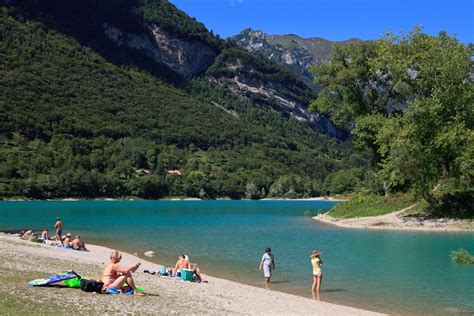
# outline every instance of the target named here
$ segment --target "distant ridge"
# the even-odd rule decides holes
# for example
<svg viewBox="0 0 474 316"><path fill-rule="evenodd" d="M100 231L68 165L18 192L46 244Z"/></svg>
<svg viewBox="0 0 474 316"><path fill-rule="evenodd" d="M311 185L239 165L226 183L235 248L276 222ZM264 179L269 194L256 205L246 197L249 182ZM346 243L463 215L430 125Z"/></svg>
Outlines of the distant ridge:
<svg viewBox="0 0 474 316"><path fill-rule="evenodd" d="M247 28L237 35L229 37L230 41L250 52L256 53L270 59L292 71L298 75L308 83L312 83L313 77L309 70L311 66L318 65L329 61L332 49L336 46L341 45L345 45L362 42L360 39L354 38L342 41L331 41L318 37L304 38L295 34L275 35L270 35L258 30Z"/></svg>

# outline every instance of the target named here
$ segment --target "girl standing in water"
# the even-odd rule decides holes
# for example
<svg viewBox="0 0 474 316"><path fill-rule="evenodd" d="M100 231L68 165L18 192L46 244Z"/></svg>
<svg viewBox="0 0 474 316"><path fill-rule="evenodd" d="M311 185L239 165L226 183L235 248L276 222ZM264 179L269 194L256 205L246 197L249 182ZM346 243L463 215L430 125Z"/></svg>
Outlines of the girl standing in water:
<svg viewBox="0 0 474 316"><path fill-rule="evenodd" d="M322 280L322 274L321 267L323 263L320 257L320 252L317 250L313 250L310 257L311 258L311 262L313 269L313 276L312 293L316 292L318 295L320 292L320 288Z"/></svg>

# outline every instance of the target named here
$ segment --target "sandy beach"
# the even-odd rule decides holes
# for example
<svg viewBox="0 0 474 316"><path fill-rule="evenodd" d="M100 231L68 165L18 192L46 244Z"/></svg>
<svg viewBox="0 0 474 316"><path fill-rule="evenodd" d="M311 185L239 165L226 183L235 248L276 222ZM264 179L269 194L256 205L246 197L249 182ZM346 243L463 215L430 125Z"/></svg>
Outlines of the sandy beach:
<svg viewBox="0 0 474 316"><path fill-rule="evenodd" d="M102 246L88 245L90 252L79 252L22 240L16 236L0 233L0 247L2 256L0 256L0 310L6 314L34 313L39 314L51 313L56 314L116 314L123 313L146 314L279 314L346 315L381 315L373 312L324 302L233 282L204 275L208 283L196 283L186 282L173 278L153 276L142 272L146 269L157 270L157 265L127 253L123 254L122 264L126 266L141 261L141 267L134 275L137 285L143 288L148 295L144 297L129 295L104 295L84 292L80 290L61 287L32 287L27 285L27 281L55 274L59 272L72 269L84 277L96 278L100 276L111 249Z"/></svg>
<svg viewBox="0 0 474 316"><path fill-rule="evenodd" d="M335 218L326 213L319 214L313 218L320 222L346 228L365 229L421 231L459 232L468 231L474 231L474 220L462 220L442 218L432 219L425 219L414 216L407 215L406 212L411 208L409 207L404 209L384 215L367 217L361 217L346 219Z"/></svg>

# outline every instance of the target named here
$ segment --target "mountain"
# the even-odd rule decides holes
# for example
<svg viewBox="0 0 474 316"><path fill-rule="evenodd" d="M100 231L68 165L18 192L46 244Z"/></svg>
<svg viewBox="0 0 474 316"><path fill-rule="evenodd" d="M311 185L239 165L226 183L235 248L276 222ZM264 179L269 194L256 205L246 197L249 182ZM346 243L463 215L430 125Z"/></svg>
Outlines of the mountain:
<svg viewBox="0 0 474 316"><path fill-rule="evenodd" d="M280 35L269 35L264 32L247 28L239 34L228 38L231 42L249 52L255 53L265 57L292 71L298 75L308 83L312 83L314 78L309 70L311 66L318 65L329 61L331 52L334 47L340 45L346 45L361 42L361 40L355 38L344 41L336 42L317 37L313 38L302 38L294 34Z"/></svg>
<svg viewBox="0 0 474 316"><path fill-rule="evenodd" d="M325 178L332 172L366 165L367 158L355 152L351 144L320 133L321 127L316 120L311 126L311 117L318 115L307 113L307 103L314 95L312 90L294 75L272 62L233 46L208 32L204 26L164 0L86 0L78 1L2 0L0 11L0 57L2 64L0 71L0 196L25 196L39 198L70 197L111 197L134 196L149 198L177 195L205 197L258 198L268 196L294 197L321 194ZM179 169L181 176L169 171ZM297 118L306 113L307 120Z"/></svg>

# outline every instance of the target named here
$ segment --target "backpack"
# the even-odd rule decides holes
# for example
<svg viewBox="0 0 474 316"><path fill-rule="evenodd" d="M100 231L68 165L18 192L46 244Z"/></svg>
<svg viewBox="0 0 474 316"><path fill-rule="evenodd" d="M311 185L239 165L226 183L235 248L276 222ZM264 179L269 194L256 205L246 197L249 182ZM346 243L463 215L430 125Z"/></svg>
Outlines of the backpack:
<svg viewBox="0 0 474 316"><path fill-rule="evenodd" d="M81 279L80 282L80 289L86 292L91 292L102 293L102 290L104 283L100 281L92 280Z"/></svg>

